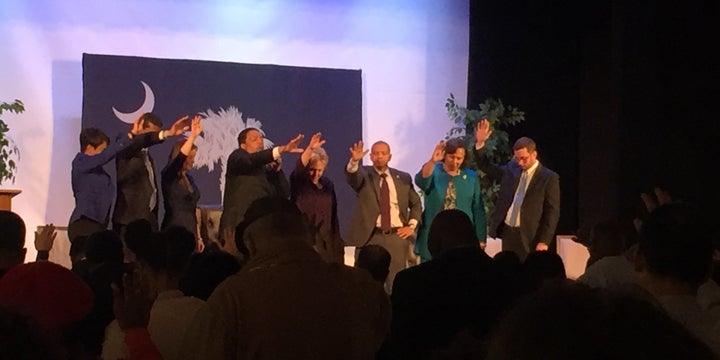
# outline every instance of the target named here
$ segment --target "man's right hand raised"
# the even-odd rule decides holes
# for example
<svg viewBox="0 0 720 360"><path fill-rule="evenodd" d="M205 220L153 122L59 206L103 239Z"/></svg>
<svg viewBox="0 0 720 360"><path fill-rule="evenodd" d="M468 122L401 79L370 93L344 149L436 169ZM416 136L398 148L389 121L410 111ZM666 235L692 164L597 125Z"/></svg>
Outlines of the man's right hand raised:
<svg viewBox="0 0 720 360"><path fill-rule="evenodd" d="M356 162L361 160L368 152L370 150L366 149L363 149L364 145L362 140L357 142L351 147L349 149L351 156L351 160Z"/></svg>

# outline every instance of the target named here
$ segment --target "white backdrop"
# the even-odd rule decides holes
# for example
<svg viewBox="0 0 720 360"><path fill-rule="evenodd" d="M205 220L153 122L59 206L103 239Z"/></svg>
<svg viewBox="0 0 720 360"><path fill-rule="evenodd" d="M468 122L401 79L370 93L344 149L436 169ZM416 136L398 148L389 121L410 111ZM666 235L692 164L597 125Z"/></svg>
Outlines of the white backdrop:
<svg viewBox="0 0 720 360"><path fill-rule="evenodd" d="M391 165L414 174L427 159L435 145L450 127L444 108L445 99L452 92L460 104L465 104L467 83L469 0L340 1L320 0L232 1L170 0L62 0L3 0L0 20L0 101L21 99L27 107L25 114L5 116L11 129L9 134L18 144L21 154L16 182L1 184L5 188L16 188L24 191L13 200L13 209L25 219L28 230L28 259L35 259L31 230L45 223L66 224L74 204L70 183L70 162L78 150L82 101L82 53L88 53L334 68L363 69L363 140L369 143L382 139L391 144L393 156Z"/></svg>

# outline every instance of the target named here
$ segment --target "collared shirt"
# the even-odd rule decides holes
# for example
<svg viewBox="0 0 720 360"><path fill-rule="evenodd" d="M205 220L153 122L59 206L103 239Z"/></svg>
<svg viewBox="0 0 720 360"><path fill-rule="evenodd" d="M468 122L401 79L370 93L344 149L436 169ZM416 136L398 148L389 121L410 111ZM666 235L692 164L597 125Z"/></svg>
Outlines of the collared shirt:
<svg viewBox="0 0 720 360"><path fill-rule="evenodd" d="M400 211L397 193L397 190L394 183L395 180L388 168L384 173L388 174L385 178L389 187L390 207L391 227L402 227L406 226L402 221L400 217ZM349 173L354 173L358 171L359 167L359 161L354 161L351 159L348 163L346 169ZM414 229L417 225L417 219L410 219L407 225L410 226ZM379 213L376 222L376 227L381 227L381 221ZM379 171L373 167L373 170L376 172L378 179L381 179ZM377 186L380 186L379 181Z"/></svg>

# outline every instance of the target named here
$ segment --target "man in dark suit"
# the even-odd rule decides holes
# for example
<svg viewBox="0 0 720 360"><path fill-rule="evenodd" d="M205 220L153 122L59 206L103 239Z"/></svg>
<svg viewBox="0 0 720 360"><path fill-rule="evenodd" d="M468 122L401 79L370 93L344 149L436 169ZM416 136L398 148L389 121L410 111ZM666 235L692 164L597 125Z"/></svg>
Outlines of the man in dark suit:
<svg viewBox="0 0 720 360"><path fill-rule="evenodd" d="M347 237L347 244L359 248L369 244L377 244L385 248L391 255L390 271L386 283L386 291L390 294L395 275L398 271L407 268L410 255L409 243L415 236L415 230L421 218L422 206L420 198L414 187L409 174L387 166L392 156L387 142L379 141L372 145L370 155L373 166L360 166L359 162L369 150L363 149L363 142L359 141L350 148L351 157L346 167L347 183L357 192L357 201Z"/></svg>
<svg viewBox="0 0 720 360"><path fill-rule="evenodd" d="M484 119L478 123L475 134L475 156L478 168L494 181L501 183L493 214L490 216L488 234L492 237L502 237L502 249L516 252L523 261L529 252L547 250L554 239L560 212L560 196L559 175L539 162L535 141L527 137L518 138L513 147L514 159L503 166L492 164L482 150L486 141L492 133L488 120Z"/></svg>
<svg viewBox="0 0 720 360"><path fill-rule="evenodd" d="M227 238L227 231L232 231L244 218L245 213L252 202L257 199L268 196L278 196L289 199L289 183L281 168L281 155L286 152L299 153L304 151L297 146L304 136L300 134L285 145L265 149L263 133L254 128L245 128L238 136L238 143L239 147L230 154L227 163L223 201L223 210L220 220L220 231L224 234L226 246L234 243L234 237Z"/></svg>
<svg viewBox="0 0 720 360"><path fill-rule="evenodd" d="M148 151L148 147L161 143L168 137L179 135L189 128L186 124L187 116L180 118L167 130L161 131L163 125L161 120L156 114L148 112L141 115L139 135L156 131L159 135L148 146L140 148L136 147L129 147L119 152L116 158L117 188L116 202L112 218L113 229L123 237L125 227L134 220L143 219L148 220L154 230L158 230L158 194L157 179L153 160Z"/></svg>

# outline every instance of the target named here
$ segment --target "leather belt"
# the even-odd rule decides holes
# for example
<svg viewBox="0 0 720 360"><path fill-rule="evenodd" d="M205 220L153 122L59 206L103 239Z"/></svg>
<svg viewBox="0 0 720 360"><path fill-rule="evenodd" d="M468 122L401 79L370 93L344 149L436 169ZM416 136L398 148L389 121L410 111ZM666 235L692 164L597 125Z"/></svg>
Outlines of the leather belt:
<svg viewBox="0 0 720 360"><path fill-rule="evenodd" d="M376 234L388 235L392 234L396 234L399 227L394 227L389 230L382 230L381 228L375 227L373 233Z"/></svg>

